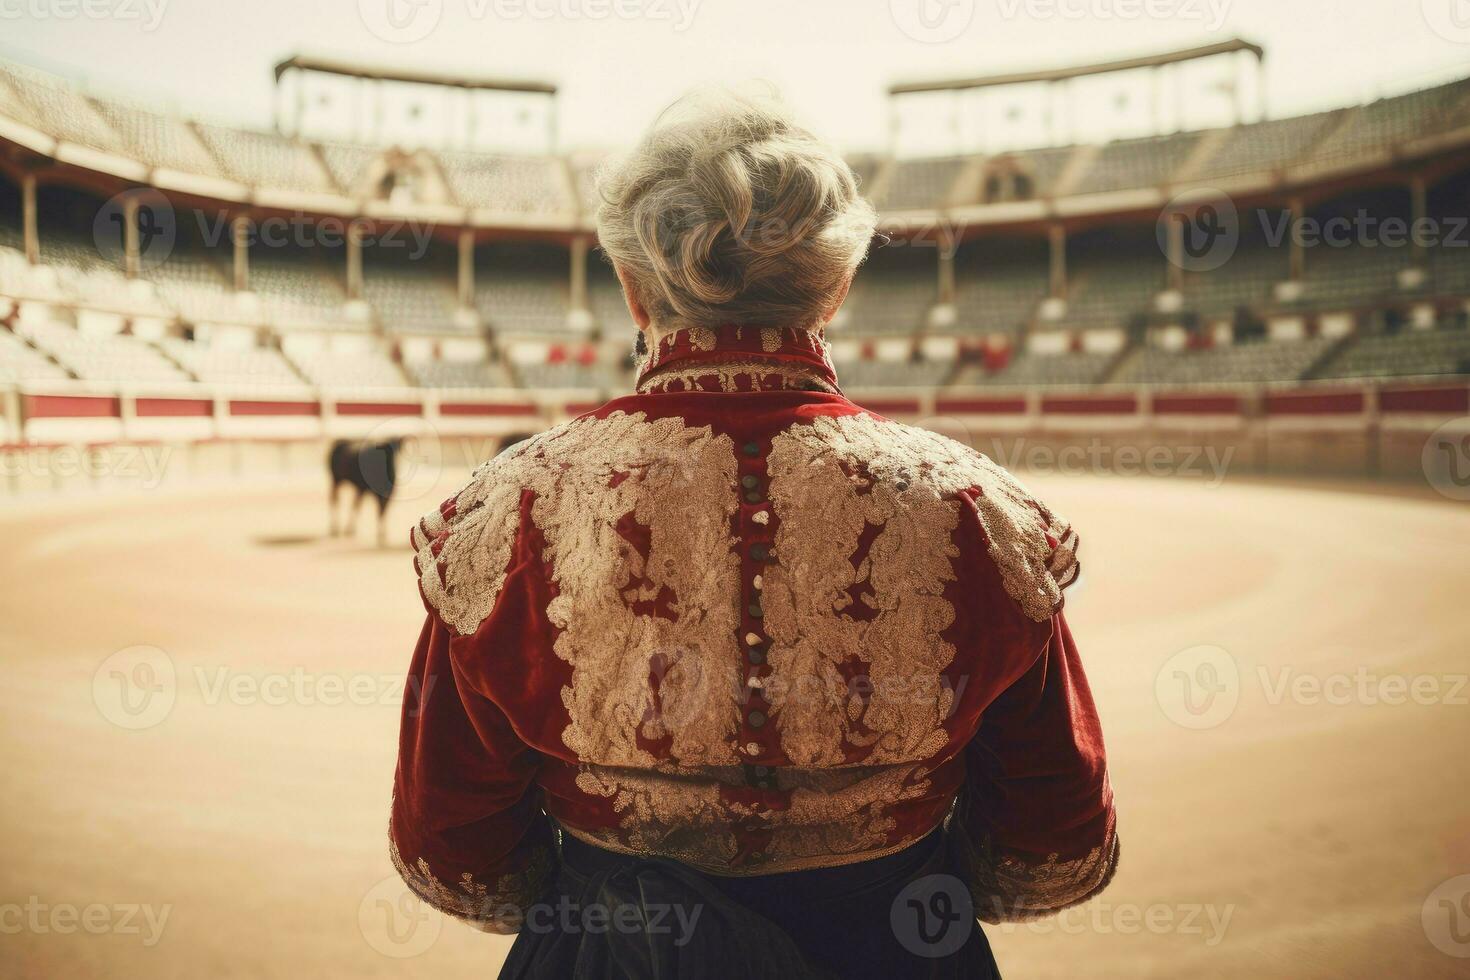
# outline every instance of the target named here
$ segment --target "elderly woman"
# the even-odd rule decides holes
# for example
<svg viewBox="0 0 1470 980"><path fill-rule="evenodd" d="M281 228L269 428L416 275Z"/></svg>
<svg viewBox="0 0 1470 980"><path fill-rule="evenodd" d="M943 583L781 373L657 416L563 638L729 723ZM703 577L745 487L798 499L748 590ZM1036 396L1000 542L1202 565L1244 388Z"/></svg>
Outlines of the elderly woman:
<svg viewBox="0 0 1470 980"><path fill-rule="evenodd" d="M822 339L868 249L876 220L845 161L772 106L736 98L678 105L603 182L598 231L639 332L637 391L502 452L412 532L426 618L411 667L391 823L391 857L412 889L435 907L493 932L520 933L502 977L995 976L980 921L1031 919L1085 900L1109 883L1118 857L1114 810L1095 709L1062 609L1064 588L1077 576L1076 533L1000 468L963 444L871 414L844 396Z"/></svg>

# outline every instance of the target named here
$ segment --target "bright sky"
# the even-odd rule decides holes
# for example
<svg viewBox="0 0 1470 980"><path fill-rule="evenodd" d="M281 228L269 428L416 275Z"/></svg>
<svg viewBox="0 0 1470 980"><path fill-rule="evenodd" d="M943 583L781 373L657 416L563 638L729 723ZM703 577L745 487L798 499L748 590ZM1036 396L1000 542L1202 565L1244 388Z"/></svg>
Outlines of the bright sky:
<svg viewBox="0 0 1470 980"><path fill-rule="evenodd" d="M1470 72L1470 0L0 0L0 56L55 71L102 91L123 93L197 116L259 126L271 124L272 64L294 53L323 54L392 65L551 80L563 88L558 121L563 147L626 144L678 93L700 83L770 80L815 130L850 150L886 146L885 88L894 81L1055 67L1186 47L1242 36L1266 47L1266 91L1272 116L1361 101ZM942 110L917 113L907 137L932 149L955 137L949 101ZM1099 123L1099 108L1083 107L1080 122ZM960 124L961 138L974 127L973 106ZM1218 80L1200 79L1201 90L1219 95ZM1108 94L1100 105L1119 110L1120 99ZM1134 95L1131 105L1140 110L1146 96Z"/></svg>

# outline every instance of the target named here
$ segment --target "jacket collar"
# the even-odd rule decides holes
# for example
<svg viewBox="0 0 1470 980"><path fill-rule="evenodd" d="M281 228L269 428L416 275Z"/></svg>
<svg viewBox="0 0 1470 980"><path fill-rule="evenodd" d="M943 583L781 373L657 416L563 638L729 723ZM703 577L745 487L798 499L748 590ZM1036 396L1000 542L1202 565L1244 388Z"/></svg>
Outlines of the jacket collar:
<svg viewBox="0 0 1470 980"><path fill-rule="evenodd" d="M728 325L717 327L691 327L672 332L656 340L639 366L637 392L703 390L707 391L802 390L840 393L826 343L818 333L793 328Z"/></svg>

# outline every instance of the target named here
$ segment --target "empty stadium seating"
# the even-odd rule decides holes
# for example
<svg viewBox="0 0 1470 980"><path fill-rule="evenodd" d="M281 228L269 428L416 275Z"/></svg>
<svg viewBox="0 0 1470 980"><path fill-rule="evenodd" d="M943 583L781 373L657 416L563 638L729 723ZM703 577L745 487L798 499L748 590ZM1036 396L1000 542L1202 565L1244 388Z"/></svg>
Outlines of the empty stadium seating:
<svg viewBox="0 0 1470 980"><path fill-rule="evenodd" d="M1344 112L1340 110L1301 117L1263 121L1235 127L1216 151L1200 165L1194 177L1220 179L1270 170L1296 162L1341 121Z"/></svg>
<svg viewBox="0 0 1470 980"><path fill-rule="evenodd" d="M608 394L630 389L632 379L616 366L602 363L588 365L570 361L554 363L519 364L516 368L525 386L529 388L560 389L594 389Z"/></svg>
<svg viewBox="0 0 1470 980"><path fill-rule="evenodd" d="M449 187L458 202L467 207L482 208L493 211L529 214L553 214L570 212L573 206L562 170L555 160L544 157L528 157L499 154L440 151L437 156Z"/></svg>
<svg viewBox="0 0 1470 980"><path fill-rule="evenodd" d="M48 354L78 378L97 381L145 383L189 382L189 376L150 344L131 336L84 333L67 325L41 321L25 325L20 329L36 347Z"/></svg>
<svg viewBox="0 0 1470 980"><path fill-rule="evenodd" d="M225 385L301 385L306 383L277 349L257 347L242 348L210 345L174 337L161 339L159 346L164 352L200 382Z"/></svg>
<svg viewBox="0 0 1470 980"><path fill-rule="evenodd" d="M1135 352L1118 370L1113 381L1148 384L1195 384L1217 382L1260 382L1297 380L1330 349L1332 341L1325 338L1311 338L1295 341L1259 341L1202 350L1168 351L1148 346Z"/></svg>
<svg viewBox="0 0 1470 980"><path fill-rule="evenodd" d="M1039 304L1049 293L1049 273L1047 247L1043 239L1009 239L981 240L961 246L955 256L955 309L957 330L982 334L1019 332L1033 317Z"/></svg>
<svg viewBox="0 0 1470 980"><path fill-rule="evenodd" d="M70 376L68 371L9 330L0 329L0 382L40 381L66 379Z"/></svg>
<svg viewBox="0 0 1470 980"><path fill-rule="evenodd" d="M867 335L912 333L921 326L937 292L936 243L929 241L912 243L895 240L894 244L884 247L875 247L867 263L855 281L845 304L839 329L844 333Z"/></svg>
<svg viewBox="0 0 1470 980"><path fill-rule="evenodd" d="M283 326L326 322L346 326L345 262L341 254L323 254L323 249L261 248L251 251L250 287L259 297L270 321Z"/></svg>
<svg viewBox="0 0 1470 980"><path fill-rule="evenodd" d="M325 194L333 189L324 168L307 144L276 134L223 127L197 122L194 129L220 162L227 176L250 185Z"/></svg>
<svg viewBox="0 0 1470 980"><path fill-rule="evenodd" d="M953 370L953 364L945 361L918 360L896 361L869 360L840 360L834 364L841 385L855 388L878 387L936 387L944 384Z"/></svg>
<svg viewBox="0 0 1470 980"><path fill-rule="evenodd" d="M450 332L456 330L455 311L458 304L453 267L431 255L415 258L395 250L364 262L363 287L364 297L373 308L384 327L391 331L423 331ZM367 250L369 255L378 250Z"/></svg>
<svg viewBox="0 0 1470 980"><path fill-rule="evenodd" d="M1133 317L1152 308L1154 298L1166 287L1166 264L1150 227L1146 233L1111 231L1080 236L1068 244L1070 279L1064 324L1076 327L1114 327L1126 325Z"/></svg>
<svg viewBox="0 0 1470 980"><path fill-rule="evenodd" d="M1078 194L1095 193L1158 185L1166 182L1185 160L1199 138L1199 133L1183 133L1174 135L1113 142L1105 145L1094 159L1073 191Z"/></svg>
<svg viewBox="0 0 1470 980"><path fill-rule="evenodd" d="M1185 309L1209 317L1221 317L1232 313L1239 307L1258 308L1270 304L1274 286L1290 277L1289 249L1283 245L1273 247L1255 234L1242 241L1226 262L1214 269L1183 272L1182 290ZM1248 225L1257 219L1249 214L1242 218Z"/></svg>
<svg viewBox="0 0 1470 980"><path fill-rule="evenodd" d="M82 90L43 72L0 63L0 116L66 141L158 168L234 180L261 192L300 192L393 202L390 167L411 166L431 194L410 200L471 210L478 230L473 311L486 329L500 336L556 338L546 362L423 358L439 348L412 335L479 333L460 306L452 235L440 234L422 259L364 249L361 302L347 300L347 249L321 241L251 242L247 293L238 294L226 220L241 210L231 203L201 214L174 202L177 237L166 256L146 250L134 277L93 228L108 190L42 177L38 198L40 263L27 262L20 227L20 189L0 177L0 315L17 333L0 329L0 382L64 380L273 385L588 388L613 393L631 384L625 365L565 353L587 319L572 315L568 236L583 235L597 202L591 185L597 158L395 148L308 140L195 121ZM836 338L1009 337L1016 352L1005 364L847 357L838 367L848 388L1239 383L1460 373L1470 368L1464 329L1375 331L1445 313L1470 294L1470 249L1389 247L1354 234L1347 243L1308 246L1298 291L1277 291L1290 276L1290 243L1267 241L1253 200L1241 213L1241 239L1231 259L1215 270L1182 273L1182 305L1159 311L1155 304L1172 281L1148 214L1090 215L1107 202L1090 198L1067 224L1066 305L1051 308L1048 230L1034 205L971 224L954 258L954 308L936 310L941 266L932 219L906 215L919 228L874 246L831 333ZM898 159L871 153L848 157L861 184L883 211L900 212L1155 188L1181 182L1309 173L1379 159L1380 181L1332 183L1335 201L1307 195L1316 222L1361 212L1404 219L1411 210L1406 174L1381 163L1418 139L1470 125L1470 79L1356 107L1217 130L1003 153ZM1092 352L1084 331L1158 325L1160 317L1231 319L1244 307L1260 322L1283 315L1311 326L1319 315L1349 311L1369 332L1344 339L1252 340L1207 349L1168 351L1144 345L1117 353ZM613 271L595 252L587 260L587 303L593 331L631 338L631 322ZM1470 176L1448 168L1431 179L1429 210L1446 233L1463 220ZM1061 353L1040 353L1026 338L1052 329L1069 333ZM259 329L266 346L241 348L233 324ZM290 345L292 337L321 338L323 331L357 346ZM1278 216L1284 193L1274 193L1264 216ZM235 342L211 344L216 324ZM14 300L51 304L18 312Z"/></svg>
<svg viewBox="0 0 1470 980"><path fill-rule="evenodd" d="M956 179L968 160L964 157L943 157L898 160L894 162L885 190L874 203L880 208L897 211L938 207L946 204Z"/></svg>
<svg viewBox="0 0 1470 980"><path fill-rule="evenodd" d="M956 386L983 385L1029 387L1038 386L1076 386L1092 384L1102 381L1107 370L1116 359L1116 354L1072 352L1041 354L1021 352L1014 357L1002 368L992 371L981 365L967 365L956 379Z"/></svg>
<svg viewBox="0 0 1470 980"><path fill-rule="evenodd" d="M311 383L328 388L383 387L401 387L408 383L403 373L386 354L378 351L345 352L328 350L294 351L288 349L285 354L296 370Z"/></svg>
<svg viewBox="0 0 1470 980"><path fill-rule="evenodd" d="M405 363L404 370L419 386L434 388L501 388L514 386L500 365L481 361L445 360L430 360Z"/></svg>
<svg viewBox="0 0 1470 980"><path fill-rule="evenodd" d="M1327 165L1339 164L1369 154L1383 153L1398 143L1452 126L1464 124L1470 117L1466 101L1470 86L1465 80L1377 101L1348 111L1345 120L1317 145L1310 158L1313 163Z"/></svg>
<svg viewBox="0 0 1470 980"><path fill-rule="evenodd" d="M1470 373L1470 331L1460 329L1406 330L1391 334L1370 335L1358 339L1356 343L1347 346L1314 376L1329 378L1361 378Z"/></svg>
<svg viewBox="0 0 1470 980"><path fill-rule="evenodd" d="M482 246L476 251L476 306L483 318L497 331L509 333L565 333L568 329L569 292L568 279L569 261L565 249L528 244L519 246L494 245Z"/></svg>

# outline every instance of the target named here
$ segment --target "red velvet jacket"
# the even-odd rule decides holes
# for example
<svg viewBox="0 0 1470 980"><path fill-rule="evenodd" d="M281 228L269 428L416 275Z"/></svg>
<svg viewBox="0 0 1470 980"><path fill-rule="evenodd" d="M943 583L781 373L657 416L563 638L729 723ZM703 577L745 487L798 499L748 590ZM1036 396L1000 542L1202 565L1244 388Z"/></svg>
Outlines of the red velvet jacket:
<svg viewBox="0 0 1470 980"><path fill-rule="evenodd" d="M632 394L502 452L412 532L427 619L410 670L391 823L392 857L411 887L437 907L494 931L511 931L556 870L553 827L613 851L669 856L715 874L752 876L877 858L913 843L949 817L951 847L971 881L981 919L1022 919L1082 901L1107 884L1117 859L1113 806L1096 712L1062 609L1062 590L1077 574L1075 533L990 460L955 441L867 413L842 396L821 339L800 331L735 327L681 331L657 342Z"/></svg>

